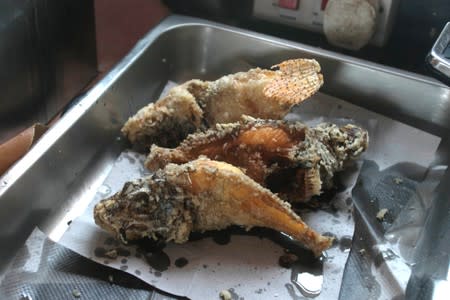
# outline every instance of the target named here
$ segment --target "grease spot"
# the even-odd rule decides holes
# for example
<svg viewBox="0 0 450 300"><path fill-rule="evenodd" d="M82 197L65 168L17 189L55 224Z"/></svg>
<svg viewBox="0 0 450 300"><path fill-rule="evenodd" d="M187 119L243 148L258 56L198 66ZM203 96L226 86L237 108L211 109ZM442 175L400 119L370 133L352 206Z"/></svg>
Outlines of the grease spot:
<svg viewBox="0 0 450 300"><path fill-rule="evenodd" d="M115 239L111 237L109 237L104 241L104 245L110 246L114 245Z"/></svg>
<svg viewBox="0 0 450 300"><path fill-rule="evenodd" d="M181 257L175 260L175 266L179 268L182 268L188 264L188 260L186 258L182 257Z"/></svg>
<svg viewBox="0 0 450 300"><path fill-rule="evenodd" d="M345 202L347 206L350 206L352 203L352 199L353 198L349 197L345 199Z"/></svg>
<svg viewBox="0 0 450 300"><path fill-rule="evenodd" d="M121 256L127 257L131 255L131 252L128 250L124 248L120 248L120 247L116 249L118 255Z"/></svg>
<svg viewBox="0 0 450 300"><path fill-rule="evenodd" d="M229 243L231 239L231 236L229 232L225 231L218 231L213 234L212 238L215 243L219 245L225 245Z"/></svg>
<svg viewBox="0 0 450 300"><path fill-rule="evenodd" d="M145 258L148 264L154 269L160 272L167 270L170 265L170 259L168 255L164 252L163 251L159 251L159 252L145 254ZM155 274L156 276L156 271Z"/></svg>
<svg viewBox="0 0 450 300"><path fill-rule="evenodd" d="M352 244L352 237L350 236L342 236L340 240L339 241L339 247L341 251L345 252L349 252Z"/></svg>

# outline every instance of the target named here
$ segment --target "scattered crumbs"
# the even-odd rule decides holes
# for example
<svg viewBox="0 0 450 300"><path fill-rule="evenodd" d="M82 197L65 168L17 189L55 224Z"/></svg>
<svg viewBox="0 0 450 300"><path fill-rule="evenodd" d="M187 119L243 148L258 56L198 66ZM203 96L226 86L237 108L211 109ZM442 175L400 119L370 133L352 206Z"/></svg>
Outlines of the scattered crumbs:
<svg viewBox="0 0 450 300"><path fill-rule="evenodd" d="M70 226L72 222L72 220L69 220L67 223L68 226Z"/></svg>
<svg viewBox="0 0 450 300"><path fill-rule="evenodd" d="M77 289L73 289L72 292L73 297L78 298L82 297L81 296L81 292Z"/></svg>
<svg viewBox="0 0 450 300"><path fill-rule="evenodd" d="M258 294L262 294L263 290L264 289L259 288L261 289L256 290L255 293Z"/></svg>
<svg viewBox="0 0 450 300"><path fill-rule="evenodd" d="M157 277L161 277L162 275L162 273L158 271L154 272L154 275Z"/></svg>
<svg viewBox="0 0 450 300"><path fill-rule="evenodd" d="M111 275L108 275L108 281L111 283L115 282L114 281L114 279L113 275L109 274Z"/></svg>
<svg viewBox="0 0 450 300"><path fill-rule="evenodd" d="M398 185L402 184L403 183L403 179L397 177L396 176L393 180L394 183Z"/></svg>
<svg viewBox="0 0 450 300"><path fill-rule="evenodd" d="M125 271L129 268L128 267L127 265L124 265L120 267L120 270Z"/></svg>
<svg viewBox="0 0 450 300"><path fill-rule="evenodd" d="M141 271L139 270L135 270L135 274L139 276L140 274L141 276Z"/></svg>
<svg viewBox="0 0 450 300"><path fill-rule="evenodd" d="M382 209L380 209L377 214L376 217L379 221L382 221L383 220L385 216L388 211L388 209L384 208Z"/></svg>
<svg viewBox="0 0 450 300"><path fill-rule="evenodd" d="M359 251L360 255L365 255L366 251L365 249L360 249Z"/></svg>
<svg viewBox="0 0 450 300"><path fill-rule="evenodd" d="M114 259L117 258L118 254L116 249L111 249L113 250L110 250L106 252L105 252L104 256L110 258L110 259Z"/></svg>
<svg viewBox="0 0 450 300"><path fill-rule="evenodd" d="M290 268L297 260L298 259L296 255L291 253L287 253L285 254L280 256L278 262L281 267L286 268Z"/></svg>
<svg viewBox="0 0 450 300"><path fill-rule="evenodd" d="M219 294L220 298L223 300L230 300L232 299L231 292L230 294L229 290L222 290Z"/></svg>
<svg viewBox="0 0 450 300"><path fill-rule="evenodd" d="M111 262L108 260L104 260L103 264L104 263L105 264L109 264Z"/></svg>
<svg viewBox="0 0 450 300"><path fill-rule="evenodd" d="M128 260L125 258L124 257L121 261L122 264L126 264Z"/></svg>
<svg viewBox="0 0 450 300"><path fill-rule="evenodd" d="M206 269L208 266L209 265L203 264L203 268Z"/></svg>

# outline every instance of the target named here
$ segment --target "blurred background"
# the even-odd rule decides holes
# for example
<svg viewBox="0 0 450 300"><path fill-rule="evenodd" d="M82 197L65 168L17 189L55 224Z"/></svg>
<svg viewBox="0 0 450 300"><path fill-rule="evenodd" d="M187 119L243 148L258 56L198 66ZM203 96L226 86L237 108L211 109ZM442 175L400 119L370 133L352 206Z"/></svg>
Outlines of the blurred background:
<svg viewBox="0 0 450 300"><path fill-rule="evenodd" d="M0 0L0 87L2 94L0 101L0 152L3 143L36 123L42 124L44 130L65 111L68 105L72 103L97 81L128 52L139 39L166 16L173 13L198 17L322 48L397 68L425 75L431 74L426 67L425 58L446 22L450 20L450 1L446 0L189 0L89 0L81 1L59 0Z"/></svg>

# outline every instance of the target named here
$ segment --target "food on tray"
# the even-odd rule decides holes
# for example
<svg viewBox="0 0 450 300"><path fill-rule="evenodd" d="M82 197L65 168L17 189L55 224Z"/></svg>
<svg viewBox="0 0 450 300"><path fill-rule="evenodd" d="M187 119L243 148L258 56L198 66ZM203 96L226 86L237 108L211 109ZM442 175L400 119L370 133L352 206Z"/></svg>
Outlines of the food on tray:
<svg viewBox="0 0 450 300"><path fill-rule="evenodd" d="M354 125L339 126L326 123L311 127L298 122L281 121L293 105L301 102L315 93L323 83L319 65L315 60L298 59L281 62L271 70L255 69L222 77L215 81L191 80L170 90L167 96L143 108L126 122L122 131L132 143L152 147L145 166L155 172L146 177L126 183L120 192L98 203L94 209L95 222L123 242L145 238L182 243L188 241L190 233L224 229L232 225L266 227L288 234L318 255L330 246L333 238L320 235L303 222L279 196L292 202L306 201L332 187L334 173L343 169L348 161L357 158L368 146L368 133L363 129Z"/></svg>
<svg viewBox="0 0 450 300"><path fill-rule="evenodd" d="M94 209L95 222L104 229L110 232L124 242L148 237L159 240L183 243L187 241L190 233L194 231L200 231L223 229L231 225L239 225L249 228L254 226L267 227L283 232L302 243L317 255L330 246L333 239L321 235L310 228L290 209L290 205L243 173L240 169L224 162L215 161L204 158L200 158L182 165L170 164L147 177L126 183L121 191L97 204Z"/></svg>
<svg viewBox="0 0 450 300"><path fill-rule="evenodd" d="M282 119L293 105L301 102L316 93L323 83L323 79L318 62L312 59L295 59L285 61L268 70L258 68L222 77L215 81L191 80L179 86L172 88L166 96L144 107L128 120L122 129L123 134L134 144L149 146L153 144L172 147L176 146L189 134L198 129L206 129L218 123L237 122L244 114L259 118L272 119Z"/></svg>
<svg viewBox="0 0 450 300"><path fill-rule="evenodd" d="M215 160L227 162L242 169L244 173L257 182L277 193L284 199L294 202L307 201L314 195L318 195L324 190L332 187L334 173L342 170L348 161L356 158L367 148L368 140L367 132L363 129L354 125L339 126L332 124L321 124L310 128L299 122L292 122L257 119L243 116L242 121L228 124L219 124L205 132L200 132L189 135L177 148L171 149L153 145L146 161L147 168L154 171L164 167L169 163L183 164L203 155Z"/></svg>

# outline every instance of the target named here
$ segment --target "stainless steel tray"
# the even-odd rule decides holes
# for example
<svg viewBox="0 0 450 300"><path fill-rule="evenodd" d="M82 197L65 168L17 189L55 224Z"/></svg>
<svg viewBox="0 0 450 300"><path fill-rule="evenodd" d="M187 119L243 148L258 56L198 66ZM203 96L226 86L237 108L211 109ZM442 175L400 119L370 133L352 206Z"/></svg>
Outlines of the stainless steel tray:
<svg viewBox="0 0 450 300"><path fill-rule="evenodd" d="M295 57L314 57L321 63L326 83L321 91L442 137L443 143L438 159L448 162L448 142L450 126L450 89L436 80L371 63L320 49L202 20L179 16L170 16L148 33L120 63L73 107L63 117L33 148L30 152L0 179L0 239L1 275L6 272L8 263L36 226L49 235L80 212L77 208L90 201L110 169L114 161L127 144L120 138L120 128L127 118L152 99L156 98L169 80L177 82L193 78L215 78L221 75L247 69L251 66L268 67L282 60ZM442 190L435 200L440 206L438 212L430 211L429 231L435 231L435 226L448 226L448 186L442 185ZM424 244L424 261L430 254L430 244ZM434 245L449 235L449 230L444 230ZM439 264L448 267L448 248L446 261ZM425 276L428 270L419 270Z"/></svg>

